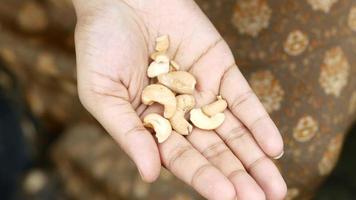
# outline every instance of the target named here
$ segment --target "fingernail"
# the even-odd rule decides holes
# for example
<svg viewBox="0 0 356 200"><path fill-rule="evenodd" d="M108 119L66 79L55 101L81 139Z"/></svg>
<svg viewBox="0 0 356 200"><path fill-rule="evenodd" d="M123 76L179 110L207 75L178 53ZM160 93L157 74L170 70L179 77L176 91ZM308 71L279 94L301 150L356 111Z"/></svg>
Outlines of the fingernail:
<svg viewBox="0 0 356 200"><path fill-rule="evenodd" d="M272 158L276 160L277 160L281 158L284 154L284 151L282 151L281 154L275 157Z"/></svg>

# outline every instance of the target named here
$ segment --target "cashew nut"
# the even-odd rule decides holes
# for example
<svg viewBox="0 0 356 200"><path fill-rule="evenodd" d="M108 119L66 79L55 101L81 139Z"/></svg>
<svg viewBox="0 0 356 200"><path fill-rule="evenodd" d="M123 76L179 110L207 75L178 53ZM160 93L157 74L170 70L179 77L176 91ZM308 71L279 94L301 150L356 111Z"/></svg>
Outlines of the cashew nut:
<svg viewBox="0 0 356 200"><path fill-rule="evenodd" d="M156 37L156 41L155 50L160 52L165 51L167 51L169 47L170 43L169 44L169 39L168 35L165 35L161 36L157 38Z"/></svg>
<svg viewBox="0 0 356 200"><path fill-rule="evenodd" d="M157 56L166 54L163 52L153 52L150 56L150 57L152 60L156 60Z"/></svg>
<svg viewBox="0 0 356 200"><path fill-rule="evenodd" d="M160 60L161 57L162 59L162 56L168 56L163 52L155 52L151 54L150 57L151 59L155 61ZM170 63L170 71L178 71L180 69L180 65L175 61L171 60Z"/></svg>
<svg viewBox="0 0 356 200"><path fill-rule="evenodd" d="M183 135L189 135L192 131L193 127L185 118L185 114L193 108L194 108L195 104L195 100L193 96L191 95L180 95L176 97L177 103L177 107L176 111L174 115L170 120L172 126L174 130Z"/></svg>
<svg viewBox="0 0 356 200"><path fill-rule="evenodd" d="M176 61L172 60L170 62L171 66L174 70L178 71L180 68L180 66ZM173 71L172 69L170 70Z"/></svg>
<svg viewBox="0 0 356 200"><path fill-rule="evenodd" d="M227 107L227 102L221 96L217 96L217 98L218 100L208 105L206 105L202 107L202 111L207 115L210 116L214 116L215 114L223 112Z"/></svg>
<svg viewBox="0 0 356 200"><path fill-rule="evenodd" d="M160 54L156 56L154 61L149 65L147 72L147 76L151 78L153 78L161 74L164 74L169 72L170 70L170 62L168 56L164 54Z"/></svg>
<svg viewBox="0 0 356 200"><path fill-rule="evenodd" d="M174 114L176 110L176 101L174 93L171 90L164 86L159 84L151 84L153 85L149 85L145 88L144 89L142 93L142 102L147 105L150 105L156 102L160 104L164 105L164 117L169 118L171 118Z"/></svg>
<svg viewBox="0 0 356 200"><path fill-rule="evenodd" d="M155 132L159 143L161 143L165 141L171 134L172 130L172 128L169 121L158 114L154 113L152 113L145 116L144 121L144 126L149 128L153 128Z"/></svg>
<svg viewBox="0 0 356 200"><path fill-rule="evenodd" d="M177 112L178 110L186 113L187 112L194 108L195 104L195 98L191 95L178 95L180 96L176 96L177 106Z"/></svg>
<svg viewBox="0 0 356 200"><path fill-rule="evenodd" d="M156 62L163 63L169 63L170 61L169 57L167 56L169 55L163 54L158 54L155 59Z"/></svg>
<svg viewBox="0 0 356 200"><path fill-rule="evenodd" d="M182 94L192 94L194 91L196 83L196 80L193 75L185 71L175 71L159 75L158 78L159 83L160 83L166 86L175 92Z"/></svg>
<svg viewBox="0 0 356 200"><path fill-rule="evenodd" d="M197 108L199 109L194 109L190 111L190 121L197 127L201 129L207 130L211 130L215 129L221 125L224 122L225 118L225 114L223 113L218 113L210 117L204 114L201 109Z"/></svg>

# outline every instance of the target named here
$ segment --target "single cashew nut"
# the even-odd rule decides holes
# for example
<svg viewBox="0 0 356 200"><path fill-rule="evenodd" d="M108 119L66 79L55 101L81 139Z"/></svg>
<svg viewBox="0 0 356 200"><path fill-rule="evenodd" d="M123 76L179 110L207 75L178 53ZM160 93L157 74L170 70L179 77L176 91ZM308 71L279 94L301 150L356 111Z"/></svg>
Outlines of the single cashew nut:
<svg viewBox="0 0 356 200"><path fill-rule="evenodd" d="M155 132L159 143L161 143L165 141L171 134L172 130L172 128L169 121L158 114L154 113L151 113L144 117L144 126L149 128L153 128Z"/></svg>
<svg viewBox="0 0 356 200"><path fill-rule="evenodd" d="M174 115L170 120L172 126L174 130L183 135L188 135L192 132L193 128L193 127L185 118L185 114L193 108L194 108L195 104L195 100L193 96L191 95L180 95L176 97L177 103L177 107L176 111Z"/></svg>
<svg viewBox="0 0 356 200"><path fill-rule="evenodd" d="M153 52L150 56L150 57L152 60L156 60L156 59L159 55L163 55L166 53L162 52Z"/></svg>
<svg viewBox="0 0 356 200"><path fill-rule="evenodd" d="M204 130L211 130L215 129L221 125L224 122L225 118L225 114L223 113L219 113L214 115L210 117L204 114L201 109L197 108L199 109L192 109L190 112L190 121L197 127Z"/></svg>
<svg viewBox="0 0 356 200"><path fill-rule="evenodd" d="M171 118L174 114L176 110L176 101L174 93L171 90L164 86L159 84L153 84L146 87L145 87L142 93L142 102L147 105L150 105L156 102L160 104L164 105L164 117L169 118Z"/></svg>
<svg viewBox="0 0 356 200"><path fill-rule="evenodd" d="M167 56L169 55L163 54L158 54L155 59L156 62L163 63L169 63L170 61L169 57Z"/></svg>
<svg viewBox="0 0 356 200"><path fill-rule="evenodd" d="M189 111L194 108L195 104L196 104L194 96L185 94L181 95L176 96L177 106L177 110L185 112L185 113Z"/></svg>
<svg viewBox="0 0 356 200"><path fill-rule="evenodd" d="M148 77L153 78L159 75L167 73L170 71L170 62L168 56L164 54L160 54L156 56L154 61L150 64L147 71L147 75Z"/></svg>
<svg viewBox="0 0 356 200"><path fill-rule="evenodd" d="M171 67L171 71L175 70L176 71L180 70L181 67L180 66L176 61L172 60L170 61Z"/></svg>
<svg viewBox="0 0 356 200"><path fill-rule="evenodd" d="M155 61L169 62L169 58L167 54L164 52L153 52L150 56L151 59Z"/></svg>
<svg viewBox="0 0 356 200"><path fill-rule="evenodd" d="M166 86L172 90L173 91L182 94L192 94L194 91L196 83L196 80L193 75L185 71L175 71L159 75L158 78L158 82Z"/></svg>
<svg viewBox="0 0 356 200"><path fill-rule="evenodd" d="M155 50L159 52L166 51L168 50L170 44L168 35L163 35L161 36L157 38L156 37L156 41Z"/></svg>
<svg viewBox="0 0 356 200"><path fill-rule="evenodd" d="M208 105L206 105L202 107L202 111L207 115L210 116L214 116L215 114L223 112L227 107L227 102L221 96L217 96L217 98L218 100Z"/></svg>

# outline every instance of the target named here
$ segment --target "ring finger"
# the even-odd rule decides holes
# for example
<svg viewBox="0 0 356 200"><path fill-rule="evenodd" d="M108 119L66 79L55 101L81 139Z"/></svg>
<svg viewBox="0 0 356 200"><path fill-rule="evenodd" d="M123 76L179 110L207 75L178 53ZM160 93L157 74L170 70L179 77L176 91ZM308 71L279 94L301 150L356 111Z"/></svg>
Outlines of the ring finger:
<svg viewBox="0 0 356 200"><path fill-rule="evenodd" d="M229 111L225 111L226 118L224 122L216 131L234 153L241 161L249 173L250 173L265 192L267 199L283 199L286 191L286 186L284 181L279 171L275 165L265 154L260 148L247 128Z"/></svg>
<svg viewBox="0 0 356 200"><path fill-rule="evenodd" d="M265 199L264 193L260 187L250 175L246 171L242 164L239 160L219 137L214 131L206 131L198 129L194 129L192 133L187 137L188 141L207 159L225 175L234 185L237 195L237 199L247 200L252 199L257 200L261 199Z"/></svg>

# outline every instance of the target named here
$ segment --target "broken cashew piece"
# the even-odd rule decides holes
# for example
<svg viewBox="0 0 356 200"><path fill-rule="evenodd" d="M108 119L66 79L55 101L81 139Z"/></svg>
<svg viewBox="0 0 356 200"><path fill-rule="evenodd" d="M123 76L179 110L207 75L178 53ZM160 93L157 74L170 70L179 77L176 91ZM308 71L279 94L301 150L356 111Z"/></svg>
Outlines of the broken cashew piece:
<svg viewBox="0 0 356 200"><path fill-rule="evenodd" d="M227 107L227 102L221 96L217 96L217 101L214 102L208 105L206 105L202 107L202 111L207 115L210 116L214 116L215 114L223 112Z"/></svg>
<svg viewBox="0 0 356 200"><path fill-rule="evenodd" d="M154 113L151 113L144 117L144 126L149 128L153 128L156 134L157 135L155 135L158 140L159 143L161 143L165 141L171 134L172 130L172 128L169 121L163 117L158 114Z"/></svg>
<svg viewBox="0 0 356 200"><path fill-rule="evenodd" d="M168 35L163 35L161 36L157 38L156 37L156 41L155 50L159 52L164 52L168 50L170 44Z"/></svg>
<svg viewBox="0 0 356 200"><path fill-rule="evenodd" d="M149 66L147 72L147 76L151 78L153 78L159 75L167 73L170 71L170 62L168 56L164 54L158 54L155 59Z"/></svg>
<svg viewBox="0 0 356 200"><path fill-rule="evenodd" d="M201 109L197 108L199 109L194 109L190 111L190 121L197 127L204 130L211 130L215 129L221 125L224 122L225 118L225 114L223 113L219 113L214 115L210 117L204 114Z"/></svg>
<svg viewBox="0 0 356 200"><path fill-rule="evenodd" d="M191 95L180 95L176 97L177 103L177 107L176 111L174 115L170 120L172 126L174 130L183 135L188 135L192 132L193 128L193 127L185 118L185 113L189 111L194 108L195 104L195 100L193 96Z"/></svg>
<svg viewBox="0 0 356 200"><path fill-rule="evenodd" d="M169 118L171 118L174 114L176 110L176 99L174 94L171 90L164 86L159 84L153 84L146 87L145 87L142 93L142 102L146 105L150 105L156 102L163 105L164 107L164 117Z"/></svg>
<svg viewBox="0 0 356 200"><path fill-rule="evenodd" d="M158 82L166 86L171 89L171 90L180 94L192 94L194 91L196 83L196 80L193 75L185 71L175 71L159 75L158 78Z"/></svg>

